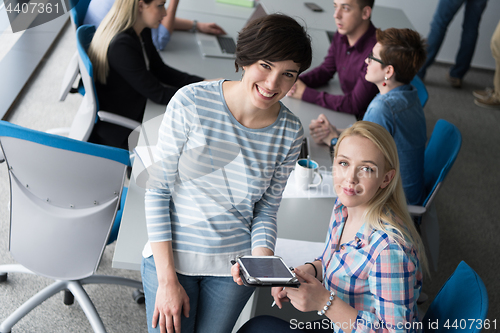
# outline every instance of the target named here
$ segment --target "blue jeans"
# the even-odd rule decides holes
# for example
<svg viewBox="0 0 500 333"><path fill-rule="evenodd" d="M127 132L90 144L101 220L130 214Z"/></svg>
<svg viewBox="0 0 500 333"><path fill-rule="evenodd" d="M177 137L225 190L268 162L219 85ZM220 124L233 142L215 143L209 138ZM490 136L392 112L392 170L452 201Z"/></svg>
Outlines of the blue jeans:
<svg viewBox="0 0 500 333"><path fill-rule="evenodd" d="M231 277L195 276L189 276L177 274L179 281L185 290L190 300L190 308L189 319L181 315L181 325L182 333L191 332L216 333L230 333L240 313L255 289L237 285ZM148 330L149 333L156 332L160 332L159 324L154 330L152 327L152 321L155 305L158 282L155 263L153 256L142 259L141 272L146 302L146 307Z"/></svg>
<svg viewBox="0 0 500 333"><path fill-rule="evenodd" d="M430 31L427 40L427 60L417 75L422 79L424 78L428 67L433 63L439 51L450 23L462 5L465 3L464 19L463 19L461 40L459 49L456 55L455 65L451 67L449 73L451 77L462 79L470 67L476 45L480 21L488 0L440 0L433 18Z"/></svg>

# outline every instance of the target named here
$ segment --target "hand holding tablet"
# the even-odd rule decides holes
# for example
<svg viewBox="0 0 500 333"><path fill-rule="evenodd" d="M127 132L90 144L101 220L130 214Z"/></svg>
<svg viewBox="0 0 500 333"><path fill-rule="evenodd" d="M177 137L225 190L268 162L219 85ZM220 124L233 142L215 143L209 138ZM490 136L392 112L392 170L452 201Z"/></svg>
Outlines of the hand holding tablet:
<svg viewBox="0 0 500 333"><path fill-rule="evenodd" d="M244 285L257 287L261 286L274 287L278 286L289 287L298 287L300 283L290 268L286 265L281 257L275 256L242 256L237 258L237 261L240 267L240 274Z"/></svg>

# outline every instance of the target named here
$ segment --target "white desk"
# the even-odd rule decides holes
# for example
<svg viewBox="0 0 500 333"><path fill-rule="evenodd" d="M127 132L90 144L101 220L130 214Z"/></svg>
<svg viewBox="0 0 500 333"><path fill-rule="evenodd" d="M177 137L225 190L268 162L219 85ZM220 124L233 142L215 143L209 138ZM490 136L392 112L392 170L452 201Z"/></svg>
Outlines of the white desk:
<svg viewBox="0 0 500 333"><path fill-rule="evenodd" d="M304 5L305 2L310 2L310 0L259 0L269 12L281 12L295 18L299 18L305 22L308 29L315 29L327 31L336 31L335 21L333 17L334 13L333 0L315 0L311 1L323 8L324 12L313 12ZM375 1L375 5L372 11L372 21L375 26L384 30L391 27L400 28L413 28L411 23L401 9L387 7L381 6L377 6Z"/></svg>
<svg viewBox="0 0 500 333"><path fill-rule="evenodd" d="M113 267L126 269L139 270L142 257L141 253L144 245L147 241L147 235L144 208L144 188L140 186L142 177L136 179L139 161L135 160L134 165L113 260ZM283 199L278 214L278 237L282 238L320 242L324 241L333 204L333 198L323 199ZM236 73L233 60L202 57L193 33L175 32L171 41L161 55L166 63L176 68L208 78L225 78L238 81L242 73ZM201 21L215 21L233 36L245 25L246 18L236 15L229 17L224 15L227 6L235 10L237 6L217 4L211 1L182 0L178 16L190 19L197 19ZM316 105L285 97L282 102L300 118L303 124L306 136L310 137L308 126L311 120L316 118L322 113L326 115L332 123L339 127L346 127L355 122L354 116L325 109ZM140 138L139 145L155 145L157 138L157 130L166 107L148 101ZM287 306L289 311L278 311L277 308L271 309L268 289L261 289L255 295L251 313L266 313L285 318L292 312L297 317L297 311ZM313 59L312 68L318 66L326 55L329 44L325 29L309 29L313 44ZM332 167L328 147L316 145L310 139L310 154L321 166ZM323 89L332 93L342 93L335 78ZM216 17L206 12L207 8L215 8L219 11ZM186 10L185 6L200 3L198 10ZM273 3L284 3L292 0L272 0ZM333 25L333 19L330 14L326 22ZM252 10L242 8L250 15ZM330 0L327 5L333 8ZM306 11L305 7L300 11ZM244 11L236 11L240 14Z"/></svg>
<svg viewBox="0 0 500 333"><path fill-rule="evenodd" d="M198 13L210 14L212 18L207 20L208 19L195 18L199 21L204 22L214 22L218 23L217 18L214 18L214 15L219 16L224 16L234 18L241 18L245 20L252 14L253 8L246 7L228 4L216 2L215 0L183 0L179 2L177 14L178 17L187 18L179 14L179 12L184 10L191 11Z"/></svg>

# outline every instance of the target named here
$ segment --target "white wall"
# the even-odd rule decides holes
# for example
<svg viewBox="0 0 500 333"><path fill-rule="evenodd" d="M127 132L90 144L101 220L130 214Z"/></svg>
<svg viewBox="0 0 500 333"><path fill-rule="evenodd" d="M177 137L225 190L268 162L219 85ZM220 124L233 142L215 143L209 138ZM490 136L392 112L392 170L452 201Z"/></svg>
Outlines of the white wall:
<svg viewBox="0 0 500 333"><path fill-rule="evenodd" d="M500 19L500 0L489 0L481 21L479 35L475 52L472 62L472 66L480 68L495 69L495 64L491 55L490 44L491 37ZM430 29L430 23L437 6L438 0L375 0L375 5L397 8L403 10L414 27L422 36L427 37ZM459 46L464 10L463 5L448 28L447 34L436 60L448 63L454 63L455 56Z"/></svg>

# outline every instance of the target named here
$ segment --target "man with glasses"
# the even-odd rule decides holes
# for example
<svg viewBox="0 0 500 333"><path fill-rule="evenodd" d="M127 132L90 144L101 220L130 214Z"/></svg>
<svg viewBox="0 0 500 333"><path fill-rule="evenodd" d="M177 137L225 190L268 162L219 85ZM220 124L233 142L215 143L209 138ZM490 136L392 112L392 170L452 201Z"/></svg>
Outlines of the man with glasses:
<svg viewBox="0 0 500 333"><path fill-rule="evenodd" d="M358 120L362 118L370 102L378 92L377 86L365 80L366 68L365 60L376 43L375 29L370 19L374 0L333 0L335 11L334 17L337 29L326 57L321 65L300 76L296 83L289 92L288 96L306 101L330 109L355 115ZM334 95L314 89L327 83L338 72L340 85L344 95Z"/></svg>
<svg viewBox="0 0 500 333"><path fill-rule="evenodd" d="M386 129L393 137L397 147L400 164L400 171L407 202L413 205L420 205L425 197L423 173L424 175L424 157L427 138L425 115L416 88L410 83L426 59L425 44L418 32L408 29L401 29L389 28L384 31L376 30L377 43L366 59L367 68L365 77L366 81L374 83L380 92L370 103L362 120L377 123ZM316 143L329 145L332 153L342 129L338 129L322 114L316 119L312 120L309 126L311 136Z"/></svg>

